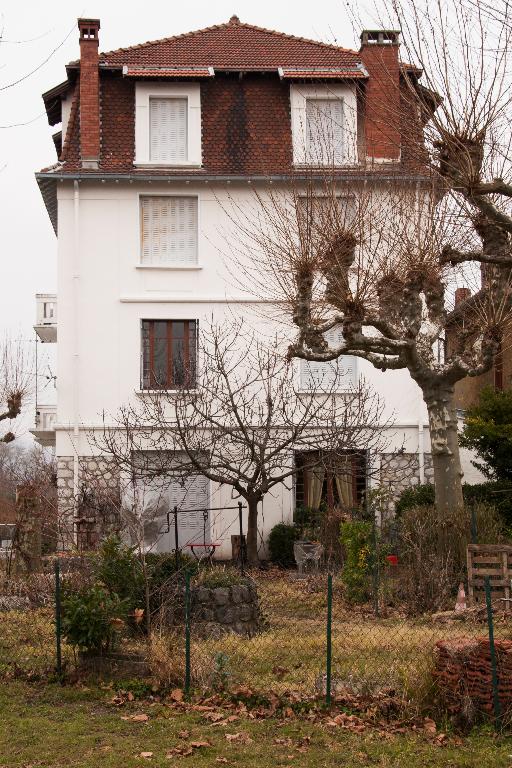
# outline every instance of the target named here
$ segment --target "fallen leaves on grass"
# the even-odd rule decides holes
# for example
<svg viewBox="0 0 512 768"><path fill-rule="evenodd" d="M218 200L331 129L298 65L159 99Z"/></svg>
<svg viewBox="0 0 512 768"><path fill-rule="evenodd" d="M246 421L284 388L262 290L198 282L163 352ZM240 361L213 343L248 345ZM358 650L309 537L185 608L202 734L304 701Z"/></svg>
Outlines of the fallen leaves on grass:
<svg viewBox="0 0 512 768"><path fill-rule="evenodd" d="M169 759L176 756L187 757L193 754L195 750L210 747L212 746L210 742L206 741L193 741L188 744L181 747L174 747L168 750L165 758Z"/></svg>
<svg viewBox="0 0 512 768"><path fill-rule="evenodd" d="M139 714L121 716L121 719L125 721L138 722L146 722L149 720L149 716L147 714L141 713Z"/></svg>
<svg viewBox="0 0 512 768"><path fill-rule="evenodd" d="M231 743L237 743L248 744L253 743L253 739L249 735L247 732L240 732L233 734L225 734L226 740Z"/></svg>

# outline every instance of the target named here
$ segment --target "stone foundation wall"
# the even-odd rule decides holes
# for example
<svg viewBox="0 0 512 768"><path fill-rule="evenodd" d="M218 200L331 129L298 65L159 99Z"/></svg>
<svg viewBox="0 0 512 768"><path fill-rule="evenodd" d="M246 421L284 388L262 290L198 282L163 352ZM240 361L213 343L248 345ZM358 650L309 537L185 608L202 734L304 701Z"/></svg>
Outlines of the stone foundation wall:
<svg viewBox="0 0 512 768"><path fill-rule="evenodd" d="M394 507L402 492L409 487L419 485L420 481L419 463L418 454L406 453L401 454L381 454L380 477L380 487L384 490L389 491L389 503L388 508L391 513L394 511ZM424 483L433 483L433 470L432 457L430 453L424 453Z"/></svg>
<svg viewBox="0 0 512 768"><path fill-rule="evenodd" d="M218 631L219 627L224 631L232 631L240 635L251 636L261 630L262 622L257 591L254 585L240 585L211 589L204 587L199 587L192 592L193 605L193 623L202 622L204 632Z"/></svg>
<svg viewBox="0 0 512 768"><path fill-rule="evenodd" d="M104 536L120 531L120 489L119 472L112 459L102 456L79 457L78 493L75 493L74 478L74 460L72 456L60 456L57 461L57 487L59 518L61 530L61 539L63 548L69 548L74 541L75 532L79 549L94 549Z"/></svg>

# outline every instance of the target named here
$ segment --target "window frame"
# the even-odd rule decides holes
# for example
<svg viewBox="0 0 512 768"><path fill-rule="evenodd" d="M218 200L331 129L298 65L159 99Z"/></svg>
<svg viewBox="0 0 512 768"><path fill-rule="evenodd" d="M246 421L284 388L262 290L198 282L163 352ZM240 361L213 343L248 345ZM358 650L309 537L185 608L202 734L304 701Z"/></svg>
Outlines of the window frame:
<svg viewBox="0 0 512 768"><path fill-rule="evenodd" d="M151 194L142 193L138 193L139 222L139 250L137 268L142 269L183 270L195 270L202 269L200 262L200 242L201 220L201 201L199 193L185 193L161 194L155 192ZM166 262L168 263L146 262L143 261L144 234L143 229L143 200L148 198L194 198L197 202L197 217L196 257L194 263L189 264Z"/></svg>
<svg viewBox="0 0 512 768"><path fill-rule="evenodd" d="M197 390L197 376L199 361L199 347L198 343L199 333L199 322L197 318L149 318L145 317L140 320L140 393L180 391L184 389L192 391ZM180 384L173 381L173 366L172 343L173 339L172 328L172 323L184 323L184 346L187 363L184 368L190 368L190 363L192 359L191 353L194 352L195 366L194 378L187 383ZM165 386L158 386L155 380L151 362L154 358L154 323L167 323L166 342L167 347L166 358L166 379ZM144 323L149 323L149 363L148 370L149 386L145 386L145 346ZM194 343L194 350L190 350L190 331L189 324L195 324Z"/></svg>
<svg viewBox="0 0 512 768"><path fill-rule="evenodd" d="M139 167L183 168L190 167L202 167L200 83L170 83L154 81L155 82L137 82L135 89L135 159L134 166ZM168 163L151 160L150 143L150 102L152 98L158 99L173 98L187 98L187 161Z"/></svg>
<svg viewBox="0 0 512 768"><path fill-rule="evenodd" d="M293 161L294 166L303 167L318 167L323 168L331 166L338 167L358 165L357 142L357 98L355 85L335 83L331 85L316 84L312 85L302 84L291 84L290 89L291 123L292 137ZM308 156L307 119L306 113L307 103L309 99L328 100L340 100L342 104L342 131L343 137L342 156L338 161L333 163L333 158L320 163Z"/></svg>
<svg viewBox="0 0 512 768"><path fill-rule="evenodd" d="M310 361L298 358L296 371L297 379L297 392L300 394L309 394L313 393L334 395L339 394L350 394L357 385L358 377L357 362L358 358L354 355L343 355L331 361ZM312 362L317 365L335 365L339 369L341 361L345 358L349 358L352 362L351 367L353 371L349 381L343 384L344 377L339 380L339 373L336 374L336 385L323 388L321 382L308 387L304 383L305 373L303 370L308 363Z"/></svg>

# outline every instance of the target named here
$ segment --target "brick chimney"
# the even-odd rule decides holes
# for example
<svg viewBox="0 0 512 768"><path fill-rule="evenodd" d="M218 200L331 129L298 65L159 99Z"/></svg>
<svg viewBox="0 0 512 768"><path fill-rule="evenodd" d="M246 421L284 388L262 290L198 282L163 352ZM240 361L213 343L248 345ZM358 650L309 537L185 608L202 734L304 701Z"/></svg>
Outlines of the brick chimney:
<svg viewBox="0 0 512 768"><path fill-rule="evenodd" d="M468 299L471 295L471 290L466 287L462 287L455 290L455 296L454 301L456 306Z"/></svg>
<svg viewBox="0 0 512 768"><path fill-rule="evenodd" d="M365 120L366 159L372 162L396 161L400 159L401 132L400 127L400 83L399 60L399 32L388 30L364 30L361 35L361 44L360 53L362 61L369 74L369 78L366 84Z"/></svg>
<svg viewBox="0 0 512 768"><path fill-rule="evenodd" d="M99 57L98 53L100 20L80 18L78 24L80 35L80 152L82 169L98 169L100 155L100 120L99 97Z"/></svg>

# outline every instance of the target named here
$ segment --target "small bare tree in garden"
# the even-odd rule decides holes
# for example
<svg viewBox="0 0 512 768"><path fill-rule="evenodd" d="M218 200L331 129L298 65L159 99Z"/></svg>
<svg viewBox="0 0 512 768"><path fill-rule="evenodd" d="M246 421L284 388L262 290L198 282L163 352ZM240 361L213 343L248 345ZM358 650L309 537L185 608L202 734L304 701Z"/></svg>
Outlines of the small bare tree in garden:
<svg viewBox="0 0 512 768"><path fill-rule="evenodd" d="M22 407L30 393L31 385L31 361L30 357L23 348L22 343L6 337L0 344L0 422L14 421L20 414ZM0 442L9 443L16 439L12 430L8 430L0 436Z"/></svg>
<svg viewBox="0 0 512 768"><path fill-rule="evenodd" d="M297 371L286 360L277 342L261 341L254 331L247 331L241 321L205 329L201 334L198 371L188 367L188 385L173 391L154 391L143 398L140 407L123 407L116 417L116 428L105 428L102 436L94 439L102 451L113 456L118 466L128 474L144 478L165 478L177 474L184 478L191 475L201 475L218 484L230 486L237 495L246 500L248 511L247 540L248 560L254 563L258 558L258 506L273 488L290 480L297 471L293 453L298 450L311 457L308 466L314 467L321 459L322 452L350 453L362 449L380 451L385 445L382 402L362 382L341 392L340 378L333 377L325 388L320 381L320 391L299 391Z"/></svg>
<svg viewBox="0 0 512 768"><path fill-rule="evenodd" d="M507 56L512 34L509 4L500 2L501 13L490 22L478 2L463 4L388 1L384 26L402 30L407 55L413 66L401 66L400 101L386 111L387 120L401 126L402 157L390 164L366 165L365 152L360 155L360 173L344 172L333 159L277 191L261 190L251 216L235 205L231 216L242 233L237 257L254 265L253 274L259 293L281 301L298 333L289 348L289 356L325 362L347 354L364 358L380 370L407 369L420 388L428 411L437 503L440 510L463 506L461 474L453 386L466 376L476 377L491 369L511 315L512 223L512 184L505 179L510 170L510 74ZM463 307L453 308L453 289L460 278L478 281L477 294ZM338 344L326 337L335 326L343 329ZM439 352L450 328L451 344ZM382 71L382 83L397 73Z"/></svg>

